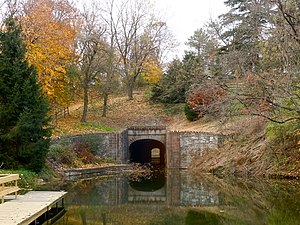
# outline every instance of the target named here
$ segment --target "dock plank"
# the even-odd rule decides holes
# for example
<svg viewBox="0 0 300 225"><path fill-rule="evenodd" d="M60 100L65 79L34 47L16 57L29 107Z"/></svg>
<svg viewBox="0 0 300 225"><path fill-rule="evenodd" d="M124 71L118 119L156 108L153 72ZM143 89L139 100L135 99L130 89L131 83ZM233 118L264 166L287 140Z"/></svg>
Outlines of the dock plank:
<svg viewBox="0 0 300 225"><path fill-rule="evenodd" d="M40 191L39 191L31 191L24 195L20 195L17 199L6 202L0 205L0 224L11 225L24 225L30 223L49 210L54 205L63 198L64 198L67 193L65 192Z"/></svg>

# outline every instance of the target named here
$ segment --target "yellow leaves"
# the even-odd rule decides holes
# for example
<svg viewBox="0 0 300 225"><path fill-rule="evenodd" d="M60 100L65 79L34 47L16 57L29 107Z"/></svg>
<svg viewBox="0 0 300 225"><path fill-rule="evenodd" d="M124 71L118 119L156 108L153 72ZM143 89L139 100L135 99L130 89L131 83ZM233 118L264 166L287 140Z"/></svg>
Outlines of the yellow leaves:
<svg viewBox="0 0 300 225"><path fill-rule="evenodd" d="M158 64L152 61L148 61L150 62L145 62L143 65L142 77L148 82L151 83L157 83L161 79L162 73L163 73L161 68L157 65Z"/></svg>
<svg viewBox="0 0 300 225"><path fill-rule="evenodd" d="M73 26L74 23L72 15L68 15L68 13L72 12L72 9L59 9L57 4L61 4L64 0L60 1L44 0L35 0L28 4L26 14L21 20L23 29L25 43L27 47L27 57L30 63L36 67L39 75L38 79L42 86L44 91L48 96L51 102L55 104L64 105L69 102L68 89L69 82L66 74L67 66L74 60L74 47L75 29ZM66 3L63 7L67 7Z"/></svg>

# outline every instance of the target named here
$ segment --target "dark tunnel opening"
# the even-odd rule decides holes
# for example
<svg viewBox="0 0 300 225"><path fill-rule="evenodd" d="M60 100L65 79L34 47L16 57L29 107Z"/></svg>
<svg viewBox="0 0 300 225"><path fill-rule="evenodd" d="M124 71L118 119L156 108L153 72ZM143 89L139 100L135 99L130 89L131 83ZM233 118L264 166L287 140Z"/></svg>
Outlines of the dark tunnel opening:
<svg viewBox="0 0 300 225"><path fill-rule="evenodd" d="M130 158L130 162L145 164L149 163L153 165L165 166L165 145L159 141L151 139L144 139L133 142L130 146L129 148Z"/></svg>
<svg viewBox="0 0 300 225"><path fill-rule="evenodd" d="M136 180L130 180L130 187L137 191L150 192L156 191L163 188L166 184L166 179L165 172L162 170L155 170L157 171L152 171L152 172L151 176L147 177L141 177L140 179Z"/></svg>

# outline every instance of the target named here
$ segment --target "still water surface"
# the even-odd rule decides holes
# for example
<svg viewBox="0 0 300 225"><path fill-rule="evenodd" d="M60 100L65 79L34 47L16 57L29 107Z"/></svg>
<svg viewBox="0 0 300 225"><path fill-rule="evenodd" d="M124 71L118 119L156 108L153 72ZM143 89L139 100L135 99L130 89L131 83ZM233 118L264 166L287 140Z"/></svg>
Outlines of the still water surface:
<svg viewBox="0 0 300 225"><path fill-rule="evenodd" d="M300 183L295 181L271 180L222 179L211 175L191 175L187 171L170 170L153 174L151 178L130 179L128 175L104 176L65 183L61 188L67 191L66 205L67 213L55 225L137 225L141 224L150 225L213 225L223 224L242 225L300 225Z"/></svg>

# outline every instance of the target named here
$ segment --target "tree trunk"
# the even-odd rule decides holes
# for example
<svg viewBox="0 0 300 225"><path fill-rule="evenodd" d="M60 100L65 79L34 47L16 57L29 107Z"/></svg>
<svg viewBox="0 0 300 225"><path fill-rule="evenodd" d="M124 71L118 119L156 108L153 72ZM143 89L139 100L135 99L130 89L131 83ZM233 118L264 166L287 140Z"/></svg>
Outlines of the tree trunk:
<svg viewBox="0 0 300 225"><path fill-rule="evenodd" d="M87 118L88 106L88 88L86 85L84 88L84 101L83 112L81 120L81 122L87 122Z"/></svg>
<svg viewBox="0 0 300 225"><path fill-rule="evenodd" d="M128 92L127 93L129 100L133 100L133 91L132 87L128 87L128 91L127 89Z"/></svg>
<svg viewBox="0 0 300 225"><path fill-rule="evenodd" d="M102 117L106 117L107 113L107 109L108 95L106 92L104 95L103 104L103 108Z"/></svg>
<svg viewBox="0 0 300 225"><path fill-rule="evenodd" d="M129 100L133 100L133 90L135 81L134 77L133 79L130 79L127 85L127 93Z"/></svg>

